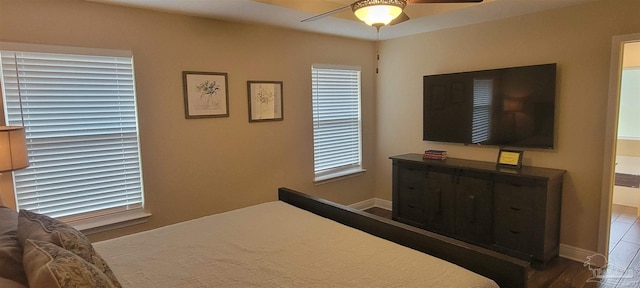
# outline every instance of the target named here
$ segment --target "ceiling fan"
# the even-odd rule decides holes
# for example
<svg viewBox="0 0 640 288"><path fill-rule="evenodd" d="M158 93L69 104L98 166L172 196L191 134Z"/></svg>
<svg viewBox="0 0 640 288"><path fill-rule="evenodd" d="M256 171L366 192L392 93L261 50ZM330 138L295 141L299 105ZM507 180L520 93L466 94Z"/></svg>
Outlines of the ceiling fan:
<svg viewBox="0 0 640 288"><path fill-rule="evenodd" d="M407 4L442 3L475 3L484 1L482 0L358 0L349 5L320 14L301 20L301 22L307 22L314 21L351 8L355 15L357 17L368 25L378 28L385 25L394 25L406 21L410 19L407 14L403 11Z"/></svg>

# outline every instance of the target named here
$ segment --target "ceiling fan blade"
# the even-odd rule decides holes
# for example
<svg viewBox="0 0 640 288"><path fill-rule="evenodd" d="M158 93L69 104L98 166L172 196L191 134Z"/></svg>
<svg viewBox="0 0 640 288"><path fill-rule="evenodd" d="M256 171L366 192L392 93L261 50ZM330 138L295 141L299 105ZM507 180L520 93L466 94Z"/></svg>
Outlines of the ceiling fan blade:
<svg viewBox="0 0 640 288"><path fill-rule="evenodd" d="M411 19L409 17L406 13L402 12L402 13L388 24L389 25L395 25L404 22Z"/></svg>
<svg viewBox="0 0 640 288"><path fill-rule="evenodd" d="M350 8L352 6L346 6L336 9L320 14L301 20L301 22L308 22L317 20L343 11Z"/></svg>
<svg viewBox="0 0 640 288"><path fill-rule="evenodd" d="M482 0L407 0L407 3L411 4L430 3L476 3L484 1Z"/></svg>

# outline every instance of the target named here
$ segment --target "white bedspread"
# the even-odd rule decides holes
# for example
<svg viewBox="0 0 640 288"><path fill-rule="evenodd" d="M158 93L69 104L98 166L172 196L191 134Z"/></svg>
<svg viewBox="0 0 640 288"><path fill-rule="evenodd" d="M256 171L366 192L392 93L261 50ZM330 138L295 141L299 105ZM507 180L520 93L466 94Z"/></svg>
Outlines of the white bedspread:
<svg viewBox="0 0 640 288"><path fill-rule="evenodd" d="M276 201L210 216L93 244L112 268L124 287L138 288L149 287L413 287L498 287L493 281L450 263L318 216L280 201Z"/></svg>

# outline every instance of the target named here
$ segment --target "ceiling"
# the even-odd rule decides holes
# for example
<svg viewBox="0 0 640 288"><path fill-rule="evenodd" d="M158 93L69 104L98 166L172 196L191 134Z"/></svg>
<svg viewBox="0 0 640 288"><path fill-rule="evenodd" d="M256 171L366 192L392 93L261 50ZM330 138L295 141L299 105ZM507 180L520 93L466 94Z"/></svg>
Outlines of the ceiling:
<svg viewBox="0 0 640 288"><path fill-rule="evenodd" d="M431 4L409 4L404 11L412 19L397 25L382 27L379 32L374 28L366 25L355 18L349 8L343 12L310 22L301 22L301 20L335 9L349 5L353 0L86 0L94 2L156 10L237 22L255 23L313 32L370 40L384 40L442 29L490 21L574 5L595 0L485 0L481 3Z"/></svg>

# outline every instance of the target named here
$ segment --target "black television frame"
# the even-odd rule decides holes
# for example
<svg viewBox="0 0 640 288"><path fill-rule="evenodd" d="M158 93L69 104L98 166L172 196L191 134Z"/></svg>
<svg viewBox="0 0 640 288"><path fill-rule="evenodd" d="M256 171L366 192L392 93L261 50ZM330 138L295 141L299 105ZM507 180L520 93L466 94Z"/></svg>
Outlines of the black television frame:
<svg viewBox="0 0 640 288"><path fill-rule="evenodd" d="M556 91L557 63L544 64L429 75L423 76L423 140L427 141L503 147L512 147L520 149L556 149L556 105L557 95ZM480 105L483 101L489 101L490 105ZM473 130L474 120L477 128L477 132Z"/></svg>

